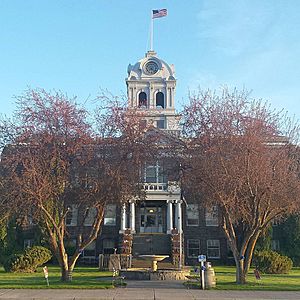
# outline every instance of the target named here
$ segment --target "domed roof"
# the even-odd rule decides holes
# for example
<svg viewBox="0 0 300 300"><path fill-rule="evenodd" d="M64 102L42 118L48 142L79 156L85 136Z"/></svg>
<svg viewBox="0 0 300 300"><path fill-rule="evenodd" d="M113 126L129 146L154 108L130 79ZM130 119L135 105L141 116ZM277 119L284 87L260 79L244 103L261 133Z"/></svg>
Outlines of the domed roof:
<svg viewBox="0 0 300 300"><path fill-rule="evenodd" d="M156 53L153 51L148 51L143 59L139 60L136 64L133 65L129 64L127 69L128 75L127 80L137 80L146 79L148 80L152 78L156 80L156 78L168 80L175 80L175 73L174 66L168 64L164 61L156 56Z"/></svg>

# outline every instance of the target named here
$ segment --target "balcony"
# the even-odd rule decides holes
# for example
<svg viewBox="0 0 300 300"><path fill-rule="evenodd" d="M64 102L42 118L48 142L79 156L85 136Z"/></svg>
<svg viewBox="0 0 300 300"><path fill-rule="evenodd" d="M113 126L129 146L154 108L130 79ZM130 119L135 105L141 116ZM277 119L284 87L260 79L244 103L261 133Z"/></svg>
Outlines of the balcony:
<svg viewBox="0 0 300 300"><path fill-rule="evenodd" d="M181 190L177 182L172 181L168 181L168 183L143 183L143 189L147 192L166 192L172 194L180 194L181 192Z"/></svg>
<svg viewBox="0 0 300 300"><path fill-rule="evenodd" d="M166 191L164 192L168 191L168 188L167 183L144 183L143 186L144 190L148 192L149 192Z"/></svg>

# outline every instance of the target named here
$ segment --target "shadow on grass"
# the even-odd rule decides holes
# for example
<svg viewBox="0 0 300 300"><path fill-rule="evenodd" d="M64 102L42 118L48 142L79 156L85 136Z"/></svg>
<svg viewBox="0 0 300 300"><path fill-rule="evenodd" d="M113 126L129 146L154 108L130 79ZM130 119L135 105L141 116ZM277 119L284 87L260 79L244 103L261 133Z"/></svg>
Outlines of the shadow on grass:
<svg viewBox="0 0 300 300"><path fill-rule="evenodd" d="M255 290L274 291L300 291L300 287L299 283L290 284L286 283L282 284L278 284L278 282L270 283L271 282L266 282L262 281L252 282L248 282L245 284L238 284L234 282L223 282L217 283L216 290Z"/></svg>
<svg viewBox="0 0 300 300"><path fill-rule="evenodd" d="M97 268L85 267L78 267L74 270L73 274L73 278L71 282L63 282L59 279L61 279L60 268L57 266L49 266L49 280L50 286L48 287L41 268L38 269L37 272L31 273L8 273L3 270L3 268L0 268L0 284L1 288L19 288L17 289L27 288L31 289L36 288L54 288L61 289L59 288L82 289L86 288L91 289L113 288L112 281L107 279L111 274L111 272L100 272Z"/></svg>

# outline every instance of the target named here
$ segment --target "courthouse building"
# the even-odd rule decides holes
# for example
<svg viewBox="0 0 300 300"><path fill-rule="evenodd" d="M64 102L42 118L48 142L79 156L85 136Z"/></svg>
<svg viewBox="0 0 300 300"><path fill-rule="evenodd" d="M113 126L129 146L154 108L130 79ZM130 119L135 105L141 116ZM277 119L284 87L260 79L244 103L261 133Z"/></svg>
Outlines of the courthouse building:
<svg viewBox="0 0 300 300"><path fill-rule="evenodd" d="M122 205L110 204L105 207L103 226L96 240L83 250L80 259L87 263L95 263L100 254L122 253L134 258L147 254L168 255L172 263L176 265L196 265L198 255L202 254L206 255L209 261L228 262L232 257L221 224L222 217L218 211L218 207L214 206L208 208L201 205L201 201L190 198L188 194L183 192L180 187L178 174L171 173L169 166L175 163L174 159L163 153L164 149L162 146L157 161L145 165L141 173L141 184L145 193L142 199L137 198ZM162 142L173 141L182 143L181 130L179 125L180 117L175 111L176 103L176 80L174 67L158 57L154 51L148 51L145 56L136 63L128 66L126 79L128 99L128 109L140 111L142 117L141 122L146 123L151 130L162 137ZM76 243L72 235L77 229L79 215L77 207L72 203L66 219L69 240L66 245L71 249ZM34 226L29 227L23 233L24 247L31 246L38 237L34 239ZM89 209L83 225L88 233L88 227L93 225L96 209ZM273 147L287 143L287 138L279 136L265 143ZM271 242L273 250L279 250L279 237Z"/></svg>
<svg viewBox="0 0 300 300"><path fill-rule="evenodd" d="M90 263L95 263L100 254L122 253L132 255L134 258L144 254L168 255L173 263L192 264L197 263L197 256L204 253L210 261L218 260L223 262L228 260L230 254L224 234L220 225L220 217L217 207L206 208L201 206L199 201L192 201L187 195L185 199L174 174L166 172L166 157L153 163L145 166L141 180L146 196L142 199L135 199L122 206L111 204L106 206L102 229L96 240L83 250L81 260ZM148 51L145 56L133 65L129 65L127 71L128 75L126 79L128 98L128 108L138 109L142 112L143 122L146 122L166 139L180 140L180 116L175 112L176 100L175 96L176 86L176 80L174 67L158 57L154 51ZM70 234L70 248L76 241L72 239L72 233L78 224L77 219L79 214L75 205L71 205L66 222ZM85 227L92 226L96 210L90 209L87 217L84 222ZM30 231L24 233L24 246L30 246L34 243Z"/></svg>
<svg viewBox="0 0 300 300"><path fill-rule="evenodd" d="M83 251L82 258L87 261L96 259L100 253L107 254L116 252L131 254L135 257L144 254L159 254L169 255L176 262L181 254L183 264L195 264L198 254L205 254L209 260L227 260L228 249L225 237L219 224L219 216L217 207L206 209L197 203L189 203L189 199L183 199L182 192L176 181L163 170L164 166L160 161L145 167L142 180L146 196L143 200L136 199L121 207L109 204L106 208L103 226L102 230L96 241ZM144 121L153 126L165 136L176 138L180 136L179 117L175 110L176 101L175 97L176 81L174 66L167 63L158 57L154 51L148 51L144 57L133 65L129 65L127 71L128 75L126 79L129 107L143 111ZM76 226L76 212L69 215L67 226ZM85 225L90 226L94 217L91 215L90 221L86 220Z"/></svg>

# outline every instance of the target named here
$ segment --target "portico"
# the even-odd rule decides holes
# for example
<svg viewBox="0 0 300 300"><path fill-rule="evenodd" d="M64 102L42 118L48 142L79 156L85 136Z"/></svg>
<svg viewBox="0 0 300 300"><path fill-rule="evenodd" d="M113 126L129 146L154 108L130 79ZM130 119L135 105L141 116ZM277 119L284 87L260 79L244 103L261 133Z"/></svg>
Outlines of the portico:
<svg viewBox="0 0 300 300"><path fill-rule="evenodd" d="M149 183L145 185L146 189L146 200L133 200L126 204L123 204L121 210L121 227L120 234L128 230L133 233L162 233L171 234L173 229L178 229L179 232L182 232L182 201L180 198L180 190L179 186L175 192L174 185L164 184L159 185L155 184L151 185ZM172 186L172 192L170 191Z"/></svg>

